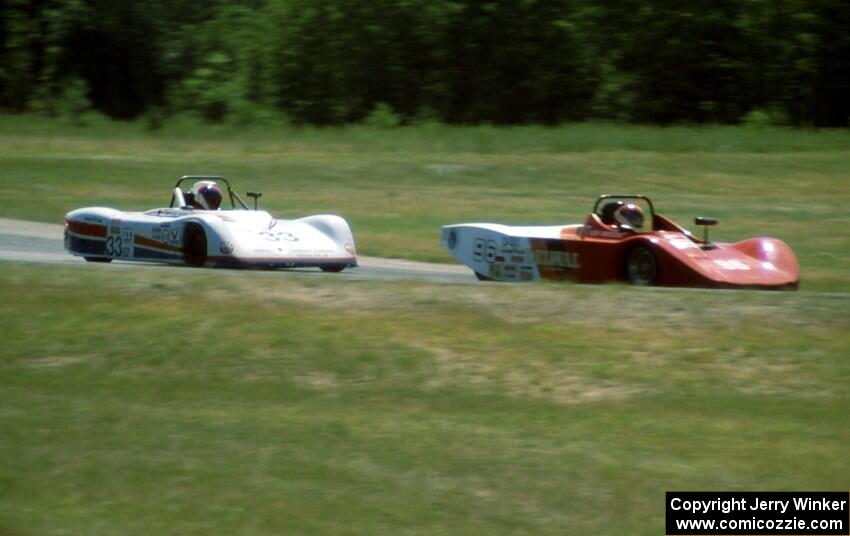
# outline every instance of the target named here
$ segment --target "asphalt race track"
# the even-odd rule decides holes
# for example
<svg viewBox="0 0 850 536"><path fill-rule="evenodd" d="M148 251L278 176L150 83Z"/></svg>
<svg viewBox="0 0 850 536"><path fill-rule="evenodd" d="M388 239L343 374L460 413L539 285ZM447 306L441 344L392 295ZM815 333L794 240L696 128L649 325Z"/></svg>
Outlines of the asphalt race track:
<svg viewBox="0 0 850 536"><path fill-rule="evenodd" d="M88 265L84 259L70 255L64 250L63 239L63 226L59 225L0 218L0 261L7 261L31 263ZM404 260L358 256L359 267L336 274L325 274L317 269L287 270L277 270L273 272L283 274L288 272L313 273L326 277L343 278L355 280L395 280L414 279L432 282L464 284L478 282L472 271L462 266L427 263ZM116 268L118 269L130 266L145 266L163 269L184 269L184 268L148 263L114 261L109 264L97 264L93 266Z"/></svg>
<svg viewBox="0 0 850 536"><path fill-rule="evenodd" d="M153 263L117 261L108 264L98 263L87 263L84 259L70 255L64 250L62 225L0 218L0 261L30 263L76 265L103 268L121 269L129 267L169 270L199 269ZM481 284L470 269L463 266L374 257L358 256L359 267L334 274L328 274L315 269L271 270L262 273L277 274L296 273L353 280L415 280L439 283L458 284ZM653 287L653 292L741 292L736 290L693 289ZM850 299L850 292L806 292L807 295L838 299ZM779 297L785 292L765 293ZM227 270L238 274L241 270ZM208 269L219 271L223 269Z"/></svg>

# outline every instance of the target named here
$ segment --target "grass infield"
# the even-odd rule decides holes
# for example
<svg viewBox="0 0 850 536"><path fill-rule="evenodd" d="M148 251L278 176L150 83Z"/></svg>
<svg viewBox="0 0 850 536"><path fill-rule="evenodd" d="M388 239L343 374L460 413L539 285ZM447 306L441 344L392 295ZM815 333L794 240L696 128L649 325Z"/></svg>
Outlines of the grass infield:
<svg viewBox="0 0 850 536"><path fill-rule="evenodd" d="M5 334L0 359L0 534L492 534L660 534L666 490L754 490L845 489L849 472L850 306L846 300L813 294L635 289L626 286L478 285L445 286L414 282L351 282L324 275L166 268L44 267L4 263L0 280L0 318Z"/></svg>
<svg viewBox="0 0 850 536"><path fill-rule="evenodd" d="M54 267L0 262L0 470L0 535L63 534L661 534L667 490L847 490L850 437L850 305L845 294L812 290L850 291L850 240L846 231L850 137L847 131L578 125L553 129L421 126L399 129L256 129L173 124L151 134L140 124L99 123L81 129L34 117L0 117L0 216L59 222L67 210L92 204L139 210L162 205L176 176L191 173L224 174L241 190L262 189L264 206L279 217L336 211L351 220L361 253L452 262L438 245L438 225L469 220L551 224L580 221L598 193L634 191L652 196L659 211L686 223L699 214L721 219L711 236L727 241L765 233L788 241L802 262L802 291L782 293L633 288L619 285L438 285L422 282L356 282L319 274L106 266Z"/></svg>

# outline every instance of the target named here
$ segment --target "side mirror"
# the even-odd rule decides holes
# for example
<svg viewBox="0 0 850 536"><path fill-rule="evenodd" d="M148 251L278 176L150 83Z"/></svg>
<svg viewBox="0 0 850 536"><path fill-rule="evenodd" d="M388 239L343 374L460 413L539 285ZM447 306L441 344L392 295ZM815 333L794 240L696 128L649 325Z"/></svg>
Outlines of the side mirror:
<svg viewBox="0 0 850 536"><path fill-rule="evenodd" d="M262 196L262 192L249 192L251 191L247 192L247 196L253 198L254 202L254 210L258 210L258 199Z"/></svg>
<svg viewBox="0 0 850 536"><path fill-rule="evenodd" d="M719 221L715 218L711 217L696 217L694 221L696 225L704 227L703 245L703 249L713 249L717 246L710 242L709 238L708 227L716 225Z"/></svg>

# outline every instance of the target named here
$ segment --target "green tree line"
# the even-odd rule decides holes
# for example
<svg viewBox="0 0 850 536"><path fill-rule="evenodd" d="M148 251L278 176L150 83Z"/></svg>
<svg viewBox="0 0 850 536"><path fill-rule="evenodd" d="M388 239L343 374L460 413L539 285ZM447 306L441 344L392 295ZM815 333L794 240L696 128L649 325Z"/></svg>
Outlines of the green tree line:
<svg viewBox="0 0 850 536"><path fill-rule="evenodd" d="M845 0L211 0L0 0L0 108L13 112L80 113L90 108L115 118L162 117L191 112L211 121L236 119L251 121L283 114L293 123L340 124L371 118L394 122L438 120L450 123L547 124L598 118L650 123L755 122L823 126L846 126L850 117L850 4Z"/></svg>

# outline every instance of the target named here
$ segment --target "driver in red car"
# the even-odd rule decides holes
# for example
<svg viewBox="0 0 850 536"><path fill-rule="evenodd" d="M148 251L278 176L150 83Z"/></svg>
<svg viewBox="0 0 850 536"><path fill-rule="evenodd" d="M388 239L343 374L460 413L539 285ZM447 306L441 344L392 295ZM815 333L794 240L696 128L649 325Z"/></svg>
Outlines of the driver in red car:
<svg viewBox="0 0 850 536"><path fill-rule="evenodd" d="M614 219L620 227L627 226L636 230L642 228L644 223L644 215L642 209L637 205L632 203L628 203L618 207L614 214Z"/></svg>
<svg viewBox="0 0 850 536"><path fill-rule="evenodd" d="M222 198L222 194L220 189L216 183L212 181L199 181L194 184L191 191L192 196L191 203L194 208L204 210L218 210L220 206Z"/></svg>

